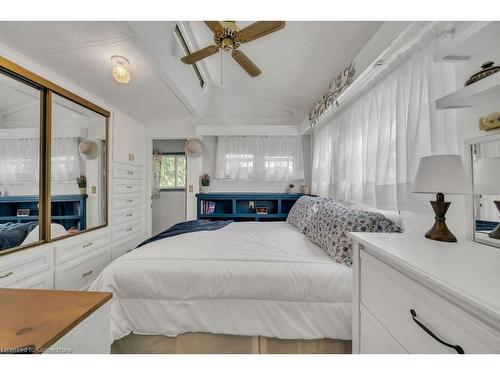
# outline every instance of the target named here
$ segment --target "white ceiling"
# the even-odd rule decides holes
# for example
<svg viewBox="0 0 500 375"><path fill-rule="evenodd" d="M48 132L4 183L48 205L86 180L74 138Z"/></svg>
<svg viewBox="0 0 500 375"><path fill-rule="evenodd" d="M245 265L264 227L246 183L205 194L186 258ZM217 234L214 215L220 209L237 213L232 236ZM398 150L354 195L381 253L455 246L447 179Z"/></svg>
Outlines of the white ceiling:
<svg viewBox="0 0 500 375"><path fill-rule="evenodd" d="M357 55L378 29L383 22L320 22L288 21L282 30L246 44L242 44L239 49L245 53L261 70L262 74L255 78L248 76L227 53L223 53L222 87L226 90L274 103L307 113L314 102L325 93L331 79L344 69ZM213 43L213 34L202 21L189 23L195 39L195 45L200 49ZM220 85L221 71L221 58L218 54L203 60L211 79L216 85ZM237 22L238 27L243 28L253 22Z"/></svg>
<svg viewBox="0 0 500 375"><path fill-rule="evenodd" d="M145 54L140 41L128 27L122 22L0 22L0 43L28 57L116 107L127 112L147 124L191 116L166 82L157 73L159 63ZM282 119L300 113L302 117L327 88L331 78L352 61L381 25L381 22L287 22L284 29L240 47L263 72L258 78L251 78L228 56L223 56L223 67L222 86L212 92L209 109L206 116L215 120L222 117L239 118L265 117ZM110 57L115 54L125 56L129 59L133 78L129 85L119 85L111 77L112 64ZM188 22L187 27L193 36L192 45L198 49L213 43L212 34L203 22ZM220 56L216 55L204 60L202 66L212 84L220 87ZM242 28L251 22L237 22ZM230 100L233 104L229 107L222 105ZM174 50L173 46L166 45L165 49Z"/></svg>

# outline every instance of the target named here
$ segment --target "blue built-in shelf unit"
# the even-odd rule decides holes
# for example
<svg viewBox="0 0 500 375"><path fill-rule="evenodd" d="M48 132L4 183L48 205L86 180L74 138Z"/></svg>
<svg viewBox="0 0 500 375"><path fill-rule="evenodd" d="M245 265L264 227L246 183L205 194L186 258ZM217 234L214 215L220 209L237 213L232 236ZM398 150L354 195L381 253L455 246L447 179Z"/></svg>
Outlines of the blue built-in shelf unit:
<svg viewBox="0 0 500 375"><path fill-rule="evenodd" d="M67 230L72 228L76 228L81 231L86 229L86 201L88 196L86 195L57 195L51 197L51 212L52 210L51 222L61 224ZM17 223L39 221L38 213L39 207L39 196L2 196L0 199L0 224L11 222ZM29 216L17 216L17 209L29 209Z"/></svg>
<svg viewBox="0 0 500 375"><path fill-rule="evenodd" d="M249 192L241 193L204 193L196 194L197 200L197 219L220 220L251 221L285 221L290 210L295 203L303 194L271 193L253 193ZM256 212L258 207L267 207L267 214L259 214ZM212 208L210 211L208 202L212 202Z"/></svg>

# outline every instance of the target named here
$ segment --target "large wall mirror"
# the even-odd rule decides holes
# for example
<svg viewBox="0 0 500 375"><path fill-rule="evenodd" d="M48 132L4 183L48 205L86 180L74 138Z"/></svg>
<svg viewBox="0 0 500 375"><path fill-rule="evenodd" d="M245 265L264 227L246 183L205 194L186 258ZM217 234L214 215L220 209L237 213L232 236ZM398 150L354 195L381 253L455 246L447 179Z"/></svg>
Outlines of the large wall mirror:
<svg viewBox="0 0 500 375"><path fill-rule="evenodd" d="M0 254L63 238L107 225L108 136L108 124L109 112L78 96L16 65L0 56Z"/></svg>
<svg viewBox="0 0 500 375"><path fill-rule="evenodd" d="M106 126L107 118L102 115L62 97L52 93L51 140L51 238L55 239L64 236L73 235L85 230L103 226L106 222L106 169Z"/></svg>
<svg viewBox="0 0 500 375"><path fill-rule="evenodd" d="M500 247L500 145L500 138L475 144L471 145L472 157L472 161L474 194L473 199L474 223L474 239L479 242L498 247Z"/></svg>
<svg viewBox="0 0 500 375"><path fill-rule="evenodd" d="M19 246L33 244L42 240L39 226L40 222L40 208L39 204L40 192L40 116L41 90L5 73L0 72L0 253Z"/></svg>

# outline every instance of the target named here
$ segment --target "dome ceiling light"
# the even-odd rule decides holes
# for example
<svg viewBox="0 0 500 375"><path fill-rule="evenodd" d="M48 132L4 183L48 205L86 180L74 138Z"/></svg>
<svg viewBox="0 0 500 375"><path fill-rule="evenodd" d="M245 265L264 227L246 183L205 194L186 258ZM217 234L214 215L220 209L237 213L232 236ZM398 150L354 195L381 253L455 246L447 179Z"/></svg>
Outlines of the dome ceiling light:
<svg viewBox="0 0 500 375"><path fill-rule="evenodd" d="M111 56L111 60L115 65L112 71L113 77L118 83L122 84L126 84L130 82L131 76L130 72L128 68L129 62L125 57L117 55Z"/></svg>

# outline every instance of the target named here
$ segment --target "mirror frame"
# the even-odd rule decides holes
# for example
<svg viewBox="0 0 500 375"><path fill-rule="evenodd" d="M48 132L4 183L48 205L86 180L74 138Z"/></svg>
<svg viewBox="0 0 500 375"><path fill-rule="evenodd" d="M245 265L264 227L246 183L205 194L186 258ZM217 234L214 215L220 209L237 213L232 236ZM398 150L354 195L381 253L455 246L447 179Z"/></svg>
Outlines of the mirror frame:
<svg viewBox="0 0 500 375"><path fill-rule="evenodd" d="M467 238L477 243L497 248L500 248L500 247L489 241L484 241L476 238L474 206L474 199L475 195L474 186L473 163L474 147L475 145L488 142L500 141L500 131L494 129L491 134L482 135L478 137L467 139L465 143L464 163L471 180L471 188L472 194L468 196L466 200L467 210L467 215L470 219L466 222L467 228Z"/></svg>
<svg viewBox="0 0 500 375"><path fill-rule="evenodd" d="M40 150L39 213L39 220L40 236L39 241L5 250L0 252L1 256L17 251L68 238L107 227L109 222L109 121L111 113L105 109L53 83L5 58L0 55L0 72L27 84L35 87L40 90ZM52 92L105 117L105 133L106 137L105 152L106 157L104 162L105 168L105 176L104 187L106 202L104 209L104 223L77 233L58 237L54 239L51 238L51 157L52 101Z"/></svg>

